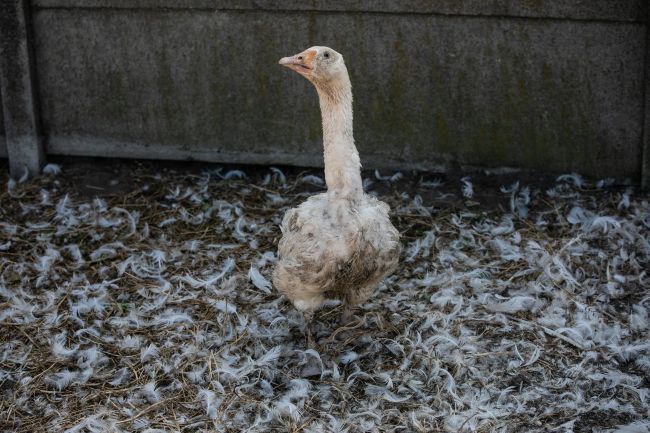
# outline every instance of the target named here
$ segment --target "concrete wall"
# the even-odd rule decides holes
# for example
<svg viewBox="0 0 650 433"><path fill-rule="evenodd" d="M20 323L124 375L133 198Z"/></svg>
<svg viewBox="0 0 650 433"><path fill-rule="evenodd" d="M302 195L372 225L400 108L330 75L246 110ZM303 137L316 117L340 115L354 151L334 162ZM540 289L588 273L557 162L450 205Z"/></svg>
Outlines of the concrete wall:
<svg viewBox="0 0 650 433"><path fill-rule="evenodd" d="M345 56L353 84L355 99L355 133L364 166L438 169L459 164L478 166L512 166L561 172L576 171L589 175L640 178L643 149L647 6L644 0L536 1L435 0L404 2L393 0L368 1L228 0L35 0L32 6L36 79L40 93L39 104L47 153L263 163L321 165L320 121L316 94L306 81L277 65L277 59L316 44L330 45Z"/></svg>
<svg viewBox="0 0 650 433"><path fill-rule="evenodd" d="M4 158L7 157L7 151L5 133L4 121L4 117L1 112L0 115L0 157ZM0 107L2 107L2 99L0 94Z"/></svg>

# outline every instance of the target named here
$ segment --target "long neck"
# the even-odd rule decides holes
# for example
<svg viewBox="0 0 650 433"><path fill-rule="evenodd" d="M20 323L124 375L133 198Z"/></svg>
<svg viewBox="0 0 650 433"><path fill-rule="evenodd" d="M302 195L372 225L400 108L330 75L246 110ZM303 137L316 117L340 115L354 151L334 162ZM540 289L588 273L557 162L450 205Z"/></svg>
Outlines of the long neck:
<svg viewBox="0 0 650 433"><path fill-rule="evenodd" d="M354 143L353 127L352 93L349 77L345 73L342 78L333 83L321 84L316 86L319 96L323 128L325 178L329 195L334 198L344 198L357 199L361 198L363 192L360 170L361 165L359 155Z"/></svg>

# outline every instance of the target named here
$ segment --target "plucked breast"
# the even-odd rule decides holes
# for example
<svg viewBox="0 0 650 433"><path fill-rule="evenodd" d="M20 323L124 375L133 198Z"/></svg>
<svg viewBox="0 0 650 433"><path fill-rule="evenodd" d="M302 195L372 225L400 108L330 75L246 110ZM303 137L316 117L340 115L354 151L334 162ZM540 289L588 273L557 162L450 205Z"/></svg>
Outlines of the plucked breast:
<svg viewBox="0 0 650 433"><path fill-rule="evenodd" d="M358 218L348 205L328 202L326 193L311 197L299 206L286 212L281 227L283 235L279 245L279 256L281 260L294 261L296 265L325 260L329 262L344 259L351 254L351 250L355 244L359 225Z"/></svg>
<svg viewBox="0 0 650 433"><path fill-rule="evenodd" d="M297 208L289 210L285 215L282 225L283 236L279 245L279 265L286 274L290 274L295 283L299 283L307 287L316 288L338 298L343 297L347 288L362 286L381 279L395 267L399 253L399 236L389 219L387 205L371 197L364 197L360 203L354 204L346 200L328 200L326 193L311 198Z"/></svg>

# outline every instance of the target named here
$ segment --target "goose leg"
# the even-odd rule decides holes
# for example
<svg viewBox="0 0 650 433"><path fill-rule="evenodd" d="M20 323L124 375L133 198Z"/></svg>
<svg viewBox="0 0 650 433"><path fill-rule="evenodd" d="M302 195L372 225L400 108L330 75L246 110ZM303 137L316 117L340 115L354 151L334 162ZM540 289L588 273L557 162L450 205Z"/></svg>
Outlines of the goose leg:
<svg viewBox="0 0 650 433"><path fill-rule="evenodd" d="M340 320L340 321L339 325L344 327L350 324L354 316L353 313L353 309L350 305L346 303L343 310Z"/></svg>
<svg viewBox="0 0 650 433"><path fill-rule="evenodd" d="M313 337L312 330L312 326L313 312L309 311L305 311L303 314L303 318L305 322L305 331L304 329L307 345L310 348L315 348L315 343Z"/></svg>

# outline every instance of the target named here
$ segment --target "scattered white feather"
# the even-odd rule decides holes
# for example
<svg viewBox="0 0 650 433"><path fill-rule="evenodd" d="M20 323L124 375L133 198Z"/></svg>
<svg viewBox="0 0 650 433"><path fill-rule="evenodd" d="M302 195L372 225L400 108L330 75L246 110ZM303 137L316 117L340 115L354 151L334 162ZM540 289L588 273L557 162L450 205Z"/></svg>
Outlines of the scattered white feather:
<svg viewBox="0 0 650 433"><path fill-rule="evenodd" d="M130 370L126 367L124 367L119 370L118 370L113 378L109 383L110 385L115 386L119 386L125 384L131 377Z"/></svg>
<svg viewBox="0 0 650 433"><path fill-rule="evenodd" d="M67 336L66 333L60 333L53 337L50 342L52 353L56 356L60 358L69 358L76 354L79 348L79 344L74 345L73 347L67 348L65 345Z"/></svg>
<svg viewBox="0 0 650 433"><path fill-rule="evenodd" d="M403 178L403 174L401 172L397 172L389 176L382 176L377 168L374 173L377 180L395 182Z"/></svg>
<svg viewBox="0 0 650 433"><path fill-rule="evenodd" d="M323 179L321 177L313 175L304 175L301 179L302 182L318 186L323 186L325 183Z"/></svg>
<svg viewBox="0 0 650 433"><path fill-rule="evenodd" d="M190 324L195 323L191 316L184 312L180 312L166 311L154 318L150 323L150 325L155 326L165 326L176 325L184 323Z"/></svg>
<svg viewBox="0 0 650 433"><path fill-rule="evenodd" d="M143 396L144 396L148 403L153 404L159 402L161 398L160 394L158 390L154 381L150 381L143 386L141 390Z"/></svg>
<svg viewBox="0 0 650 433"><path fill-rule="evenodd" d="M420 186L427 188L437 188L443 185L443 183L442 179L437 178L430 181L426 181L422 179L421 178L419 182Z"/></svg>
<svg viewBox="0 0 650 433"><path fill-rule="evenodd" d="M7 190L10 195L13 196L13 191L16 189L17 183L13 178L9 178L7 182Z"/></svg>
<svg viewBox="0 0 650 433"><path fill-rule="evenodd" d="M474 193L473 185L470 177L467 176L462 178L461 179L462 186L461 190L464 197L470 199L473 197Z"/></svg>
<svg viewBox="0 0 650 433"><path fill-rule="evenodd" d="M206 414L211 420L216 420L218 416L218 412L220 401L214 392L207 389L203 388L198 391L199 398L201 401Z"/></svg>
<svg viewBox="0 0 650 433"><path fill-rule="evenodd" d="M79 373L65 369L58 372L48 375L44 376L44 383L55 389L60 391L66 388L70 385L74 383L79 377Z"/></svg>
<svg viewBox="0 0 650 433"><path fill-rule="evenodd" d="M265 293L270 294L272 289L272 285L259 271L255 266L251 265L248 274L249 279L255 287L261 290Z"/></svg>
<svg viewBox="0 0 650 433"><path fill-rule="evenodd" d="M231 314L236 314L237 310L236 306L232 303L228 303L227 301L221 300L217 300L212 302L211 303L211 304L215 309L224 313Z"/></svg>
<svg viewBox="0 0 650 433"><path fill-rule="evenodd" d="M349 364L353 362L359 358L359 356L356 352L352 351L350 351L343 354L340 358L340 362L343 364Z"/></svg>
<svg viewBox="0 0 650 433"><path fill-rule="evenodd" d="M493 312L506 313L514 313L524 311L529 311L535 306L536 302L534 298L526 296L516 296L506 301L499 303L494 303L485 305L486 309Z"/></svg>
<svg viewBox="0 0 650 433"><path fill-rule="evenodd" d="M602 179L596 182L596 187L599 188L604 188L612 186L616 183L616 180L612 178L604 178L606 179Z"/></svg>
<svg viewBox="0 0 650 433"><path fill-rule="evenodd" d="M22 183L26 182L29 178L29 171L27 167L23 167L23 172L18 181L19 184Z"/></svg>
<svg viewBox="0 0 650 433"><path fill-rule="evenodd" d="M615 429L607 430L608 433L650 433L650 420L642 420L640 421L635 421L629 424L625 425L618 425Z"/></svg>
<svg viewBox="0 0 650 433"><path fill-rule="evenodd" d="M246 175L243 171L239 170L229 170L223 177L223 179L227 180L238 179L245 179Z"/></svg>
<svg viewBox="0 0 650 433"><path fill-rule="evenodd" d="M138 336L126 335L122 340L120 344L120 347L125 350L136 350L140 348L142 344L142 338Z"/></svg>
<svg viewBox="0 0 650 433"><path fill-rule="evenodd" d="M206 368L205 366L201 366L203 367L198 367L190 371L185 372L184 375L193 383L199 384L204 382L204 375Z"/></svg>
<svg viewBox="0 0 650 433"><path fill-rule="evenodd" d="M53 163L49 163L43 167L42 172L44 174L46 174L54 176L59 175L61 172L61 167L58 165Z"/></svg>
<svg viewBox="0 0 650 433"><path fill-rule="evenodd" d="M159 350L155 344L151 343L147 348L142 348L140 358L141 362L147 362L152 360L158 358L159 354Z"/></svg>
<svg viewBox="0 0 650 433"><path fill-rule="evenodd" d="M273 174L273 177L278 180L277 181L280 185L285 186L286 186L286 178L284 174L279 168L275 167L270 167L270 169Z"/></svg>
<svg viewBox="0 0 650 433"><path fill-rule="evenodd" d="M117 429L115 423L103 420L101 419L103 414L94 414L84 418L73 426L62 432L65 433L78 433L82 432L95 433L113 432L122 431Z"/></svg>
<svg viewBox="0 0 650 433"><path fill-rule="evenodd" d="M572 174L565 174L558 177L557 177L556 181L559 182L567 182L578 188L584 188L585 185L583 179L581 175L574 173L570 173Z"/></svg>
<svg viewBox="0 0 650 433"><path fill-rule="evenodd" d="M176 222L177 220L177 218L173 217L169 218L168 218L160 222L158 225L159 228L163 228L167 226Z"/></svg>

